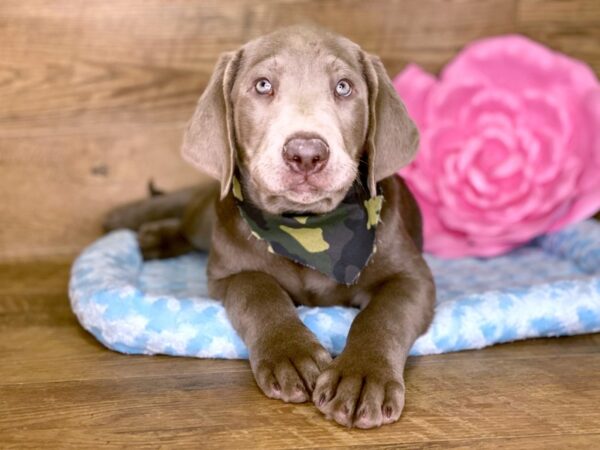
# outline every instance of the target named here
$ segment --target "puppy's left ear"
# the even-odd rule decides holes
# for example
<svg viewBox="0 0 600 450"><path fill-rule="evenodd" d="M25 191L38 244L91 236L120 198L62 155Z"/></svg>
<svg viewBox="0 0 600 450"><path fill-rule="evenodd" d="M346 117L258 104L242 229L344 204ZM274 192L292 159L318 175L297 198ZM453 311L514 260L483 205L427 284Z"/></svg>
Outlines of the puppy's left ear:
<svg viewBox="0 0 600 450"><path fill-rule="evenodd" d="M368 176L368 182L371 195L376 195L376 183L381 180L395 173L410 162L416 154L419 141L418 129L410 118L404 105L400 99L380 59L363 51L362 55L364 70L369 92L369 127L367 136Z"/></svg>

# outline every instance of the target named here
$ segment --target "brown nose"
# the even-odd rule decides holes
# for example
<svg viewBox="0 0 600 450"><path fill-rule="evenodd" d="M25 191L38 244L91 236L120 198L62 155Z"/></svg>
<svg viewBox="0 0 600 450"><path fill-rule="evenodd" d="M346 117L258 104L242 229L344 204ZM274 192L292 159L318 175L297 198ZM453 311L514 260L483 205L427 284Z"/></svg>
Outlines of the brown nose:
<svg viewBox="0 0 600 450"><path fill-rule="evenodd" d="M308 175L319 172L326 166L329 156L329 149L326 143L321 138L292 138L286 142L283 148L283 157L285 161L292 170L299 173L303 173Z"/></svg>

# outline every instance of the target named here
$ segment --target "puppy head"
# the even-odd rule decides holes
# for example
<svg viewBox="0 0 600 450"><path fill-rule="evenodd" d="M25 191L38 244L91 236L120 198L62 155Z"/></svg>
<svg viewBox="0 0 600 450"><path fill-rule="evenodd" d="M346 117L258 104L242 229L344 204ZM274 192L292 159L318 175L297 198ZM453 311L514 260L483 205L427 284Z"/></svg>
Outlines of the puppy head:
<svg viewBox="0 0 600 450"><path fill-rule="evenodd" d="M357 176L360 159L365 157L369 167L368 179L370 192L374 194L376 182L394 173L411 160L417 150L418 134L379 59L362 51L357 45L342 37L311 27L294 27L281 30L250 42L237 51L221 55L209 84L201 97L185 134L182 152L185 158L199 169L220 180L222 197L229 191L234 170L237 164L248 199L265 211L275 214L286 212L321 213L334 209L344 197Z"/></svg>

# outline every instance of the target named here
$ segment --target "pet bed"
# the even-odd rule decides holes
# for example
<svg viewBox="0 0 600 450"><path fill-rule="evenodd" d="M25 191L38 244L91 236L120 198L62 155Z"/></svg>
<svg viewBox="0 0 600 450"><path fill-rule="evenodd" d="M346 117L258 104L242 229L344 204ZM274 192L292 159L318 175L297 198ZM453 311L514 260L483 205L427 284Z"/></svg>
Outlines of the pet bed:
<svg viewBox="0 0 600 450"><path fill-rule="evenodd" d="M455 260L443 260L427 255L437 283L437 302L434 320L428 332L417 340L411 351L412 356L480 348L497 343L537 337L571 335L600 331L600 222L589 220L559 232L544 236L508 254L490 259L467 258ZM107 347L120 352L134 354L163 354L212 358L248 358L247 350L231 326L220 303L208 297L206 279L206 254L194 253L166 260L143 262L134 232L119 230L106 235L84 250L73 265L70 283L70 295L72 307L82 326ZM297 308L301 319L333 354L339 354L344 347L346 336L357 309L341 307L311 308L301 306Z"/></svg>

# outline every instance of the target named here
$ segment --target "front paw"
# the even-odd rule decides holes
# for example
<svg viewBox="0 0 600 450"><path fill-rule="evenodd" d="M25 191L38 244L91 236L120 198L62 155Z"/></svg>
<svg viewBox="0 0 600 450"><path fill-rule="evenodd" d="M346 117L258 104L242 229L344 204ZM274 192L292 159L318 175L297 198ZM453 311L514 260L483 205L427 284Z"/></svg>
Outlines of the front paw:
<svg viewBox="0 0 600 450"><path fill-rule="evenodd" d="M363 428L372 428L398 421L404 405L404 397L405 391L402 373L403 369L384 356L367 358L360 354L353 355L345 350L319 377L313 395L313 400L318 409L328 418L344 426Z"/></svg>
<svg viewBox="0 0 600 450"><path fill-rule="evenodd" d="M310 401L319 373L331 363L331 357L329 353L308 330L302 330L295 332L287 331L271 337L263 339L258 347L252 350L250 356L250 362L255 379L259 387L268 397L282 400L286 402L300 403Z"/></svg>

